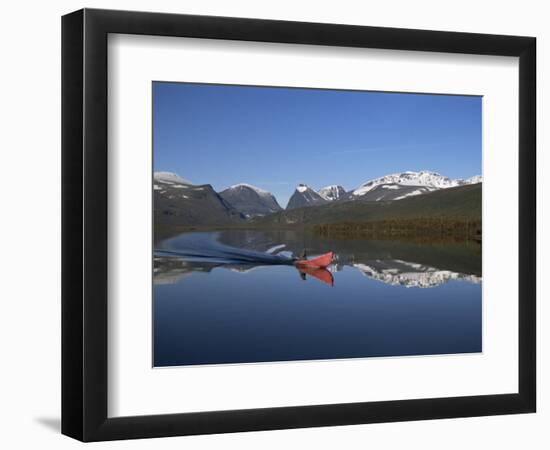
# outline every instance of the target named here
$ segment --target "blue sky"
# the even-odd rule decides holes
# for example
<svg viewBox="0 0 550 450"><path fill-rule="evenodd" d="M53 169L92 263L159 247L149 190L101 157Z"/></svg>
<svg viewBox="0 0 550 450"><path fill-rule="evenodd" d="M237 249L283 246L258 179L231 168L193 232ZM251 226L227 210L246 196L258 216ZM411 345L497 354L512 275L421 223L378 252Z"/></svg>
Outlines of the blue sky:
<svg viewBox="0 0 550 450"><path fill-rule="evenodd" d="M315 189L331 184L341 184L347 191L373 178L401 171L431 170L453 178L466 178L481 173L481 97L259 87L153 82L153 122L154 170L174 172L196 184L211 184L217 191L244 181L272 192L284 208L298 183L304 183Z"/></svg>

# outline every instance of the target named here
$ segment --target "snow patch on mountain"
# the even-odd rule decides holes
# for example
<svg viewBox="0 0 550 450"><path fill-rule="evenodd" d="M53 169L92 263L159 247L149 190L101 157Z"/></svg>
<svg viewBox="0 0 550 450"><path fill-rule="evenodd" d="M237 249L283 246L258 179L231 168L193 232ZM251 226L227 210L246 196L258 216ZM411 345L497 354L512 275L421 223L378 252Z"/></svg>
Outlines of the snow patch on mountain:
<svg viewBox="0 0 550 450"><path fill-rule="evenodd" d="M229 187L228 189L237 189L241 187L243 187L251 189L257 193L258 195L271 197L272 195L271 193L256 186L246 183L239 183Z"/></svg>
<svg viewBox="0 0 550 450"><path fill-rule="evenodd" d="M168 184L180 184L190 185L194 184L187 180L172 172L167 172L161 171L159 172L154 172L154 180L161 183Z"/></svg>
<svg viewBox="0 0 550 450"><path fill-rule="evenodd" d="M400 200L408 197L420 195L424 193L424 191L422 190L414 190L414 191L407 193L401 196L396 197L394 200Z"/></svg>

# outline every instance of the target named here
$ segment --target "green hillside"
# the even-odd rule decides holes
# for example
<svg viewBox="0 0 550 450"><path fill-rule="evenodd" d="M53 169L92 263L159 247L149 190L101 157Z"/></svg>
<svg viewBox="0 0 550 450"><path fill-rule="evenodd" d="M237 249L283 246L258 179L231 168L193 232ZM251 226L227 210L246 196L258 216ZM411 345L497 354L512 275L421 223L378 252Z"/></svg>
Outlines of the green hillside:
<svg viewBox="0 0 550 450"><path fill-rule="evenodd" d="M372 202L354 201L340 202L279 212L256 220L255 225L261 227L288 227L299 226L313 228L316 232L327 236L344 238L351 236L385 239L403 236L441 238L453 237L481 241L481 207L482 183L441 190L392 202Z"/></svg>

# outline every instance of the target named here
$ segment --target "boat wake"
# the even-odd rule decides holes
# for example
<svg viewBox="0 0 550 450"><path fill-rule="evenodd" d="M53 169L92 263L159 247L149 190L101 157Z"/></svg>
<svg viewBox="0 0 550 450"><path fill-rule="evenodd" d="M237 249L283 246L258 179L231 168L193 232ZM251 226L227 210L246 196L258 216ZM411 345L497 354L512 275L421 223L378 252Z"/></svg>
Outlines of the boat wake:
<svg viewBox="0 0 550 450"><path fill-rule="evenodd" d="M155 249L155 257L176 257L192 263L240 264L247 265L290 265L294 263L295 258L291 252L284 252L285 245L282 244L268 249L264 252L253 250L233 247L219 242L219 233L198 233L189 233L163 242L162 248Z"/></svg>

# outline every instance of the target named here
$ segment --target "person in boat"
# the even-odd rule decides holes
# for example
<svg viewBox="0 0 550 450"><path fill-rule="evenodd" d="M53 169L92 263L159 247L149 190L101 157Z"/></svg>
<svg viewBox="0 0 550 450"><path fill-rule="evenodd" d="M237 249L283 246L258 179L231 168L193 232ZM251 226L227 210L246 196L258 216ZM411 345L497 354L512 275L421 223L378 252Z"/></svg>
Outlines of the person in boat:
<svg viewBox="0 0 550 450"><path fill-rule="evenodd" d="M307 255L305 247L302 252L300 254L293 257L292 260L294 263L302 261L307 260Z"/></svg>

